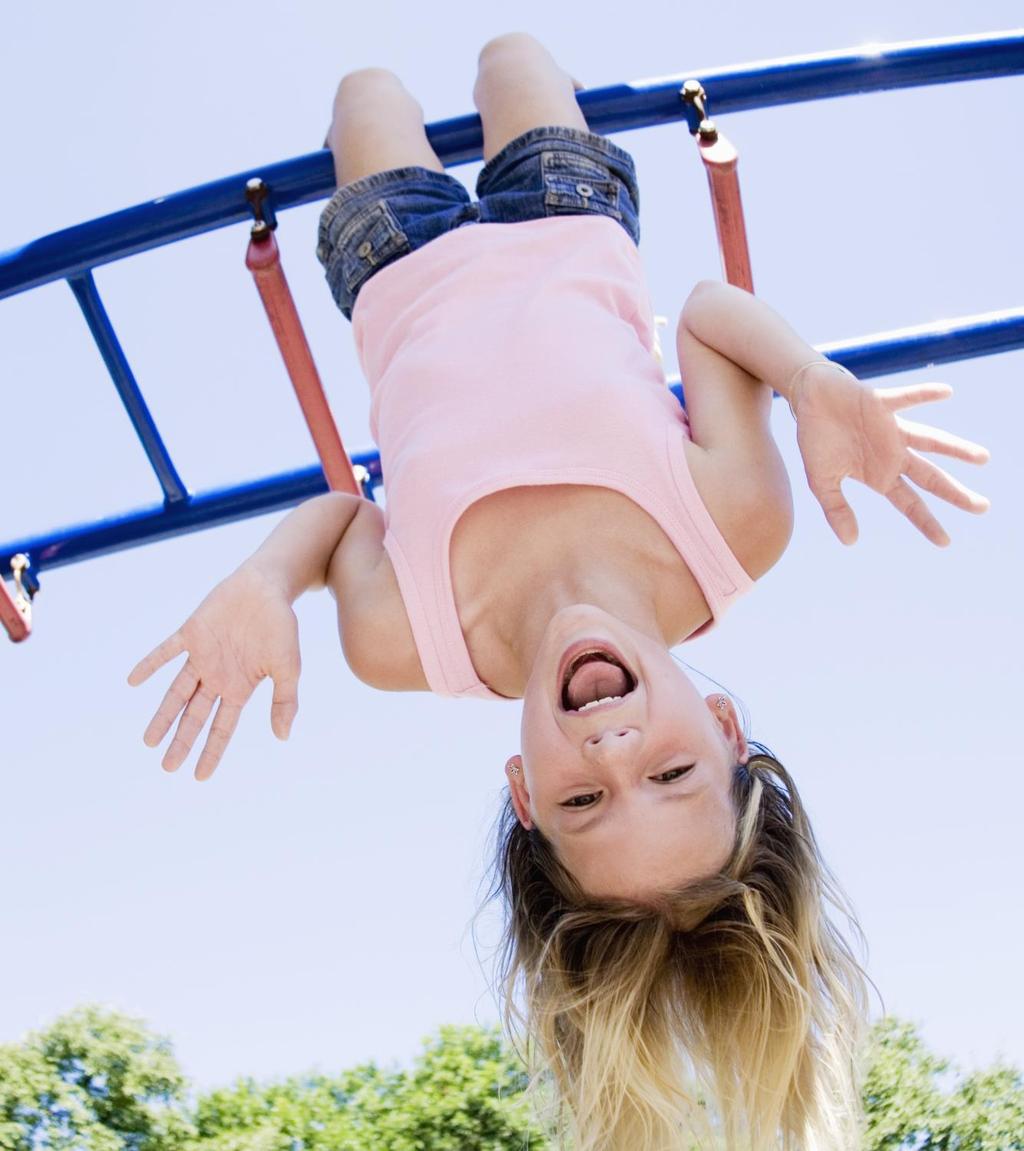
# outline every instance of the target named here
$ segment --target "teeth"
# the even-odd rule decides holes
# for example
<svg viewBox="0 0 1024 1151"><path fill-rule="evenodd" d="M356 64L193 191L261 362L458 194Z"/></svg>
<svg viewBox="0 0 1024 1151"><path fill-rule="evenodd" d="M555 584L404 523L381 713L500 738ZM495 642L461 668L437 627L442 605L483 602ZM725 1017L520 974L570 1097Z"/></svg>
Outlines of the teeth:
<svg viewBox="0 0 1024 1151"><path fill-rule="evenodd" d="M618 700L622 698L621 696L609 696L588 702L577 709L577 713L581 713L595 706L615 700Z"/></svg>

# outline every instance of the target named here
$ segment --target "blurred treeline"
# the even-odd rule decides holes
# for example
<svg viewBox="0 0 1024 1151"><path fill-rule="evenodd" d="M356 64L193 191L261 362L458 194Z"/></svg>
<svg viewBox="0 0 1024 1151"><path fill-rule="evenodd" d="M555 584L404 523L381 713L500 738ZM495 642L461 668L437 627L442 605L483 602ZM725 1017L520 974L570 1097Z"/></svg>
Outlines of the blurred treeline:
<svg viewBox="0 0 1024 1151"><path fill-rule="evenodd" d="M497 1032L476 1028L445 1028L428 1040L410 1068L382 1068L369 1063L334 1075L313 1074L270 1084L241 1079L232 1086L198 1094L191 1091L167 1040L151 1033L143 1023L104 1009L84 1006L16 1044L0 1046L0 1150L5 1151L501 1151L552 1149L537 1123L522 1064ZM1024 1147L1024 1083L1018 1070L1002 1065L964 1074L928 1050L911 1024L888 1018L874 1027L864 1086L865 1151L1022 1151Z"/></svg>

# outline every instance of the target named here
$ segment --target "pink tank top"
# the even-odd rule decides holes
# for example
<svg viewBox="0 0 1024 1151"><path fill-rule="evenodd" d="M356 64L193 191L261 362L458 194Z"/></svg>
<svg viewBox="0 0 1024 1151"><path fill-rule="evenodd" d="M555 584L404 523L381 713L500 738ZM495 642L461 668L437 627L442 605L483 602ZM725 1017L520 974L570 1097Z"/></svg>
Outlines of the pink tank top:
<svg viewBox="0 0 1024 1151"><path fill-rule="evenodd" d="M560 216L510 224L474 223L445 234L381 270L361 289L352 315L355 344L371 390L371 431L380 449L386 488L384 545L391 559L428 684L439 695L501 698L478 679L464 639L453 595L449 558L452 531L464 511L487 494L520 486L566 484L599 486L620 492L644 509L663 529L696 579L715 619L752 584L701 501L688 469L682 442L690 436L685 412L667 387L653 352L653 317L638 250L620 224L605 216Z"/></svg>

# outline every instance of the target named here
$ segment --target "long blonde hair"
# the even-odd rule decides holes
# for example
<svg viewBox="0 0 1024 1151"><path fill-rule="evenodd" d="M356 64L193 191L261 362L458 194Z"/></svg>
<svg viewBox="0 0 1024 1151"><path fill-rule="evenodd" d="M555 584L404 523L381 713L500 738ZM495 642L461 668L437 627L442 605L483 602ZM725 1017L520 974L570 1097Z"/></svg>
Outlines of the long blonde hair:
<svg viewBox="0 0 1024 1151"><path fill-rule="evenodd" d="M721 873L645 902L588 898L538 829L524 830L508 801L498 824L493 895L504 901L506 923L498 969L507 1024L534 1073L534 1083L549 1083L556 1101L555 1130L579 1151L675 1151L696 1146L761 1151L768 1148L839 1151L857 1146L860 1112L856 1059L867 1015L866 981L861 968L829 913L838 912L860 938L852 912L821 857L796 788L783 766L759 744L747 765L734 768L732 796L737 822L733 854Z"/></svg>

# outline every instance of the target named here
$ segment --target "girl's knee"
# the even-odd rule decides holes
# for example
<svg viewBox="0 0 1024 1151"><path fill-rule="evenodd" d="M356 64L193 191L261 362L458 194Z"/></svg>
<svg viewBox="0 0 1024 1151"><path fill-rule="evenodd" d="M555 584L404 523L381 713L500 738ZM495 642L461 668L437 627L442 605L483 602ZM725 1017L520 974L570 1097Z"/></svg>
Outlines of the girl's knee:
<svg viewBox="0 0 1024 1151"><path fill-rule="evenodd" d="M351 72L344 75L338 85L335 102L344 99L357 98L368 92L389 88L398 88L404 90L404 86L400 78L393 72L383 67L365 67Z"/></svg>
<svg viewBox="0 0 1024 1151"><path fill-rule="evenodd" d="M510 51L534 51L548 55L547 49L531 34L523 32L510 32L495 37L484 44L479 54L479 60L481 64L495 56Z"/></svg>
<svg viewBox="0 0 1024 1151"><path fill-rule="evenodd" d="M481 50L473 96L478 107L497 98L504 100L517 90L522 96L524 85L531 93L543 88L548 93L563 86L571 93L573 86L572 78L558 64L547 49L534 37L527 33L514 32L501 35L487 42Z"/></svg>

